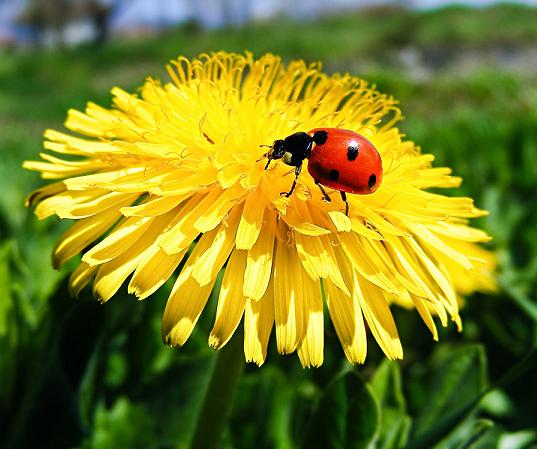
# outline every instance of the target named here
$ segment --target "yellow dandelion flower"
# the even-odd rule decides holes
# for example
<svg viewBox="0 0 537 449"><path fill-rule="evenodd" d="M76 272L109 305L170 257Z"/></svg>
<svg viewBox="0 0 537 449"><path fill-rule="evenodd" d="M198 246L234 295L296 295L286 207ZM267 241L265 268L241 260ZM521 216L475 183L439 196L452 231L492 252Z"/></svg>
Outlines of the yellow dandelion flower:
<svg viewBox="0 0 537 449"><path fill-rule="evenodd" d="M467 219L484 215L469 198L450 198L424 189L457 187L461 181L447 168L432 168L433 157L422 152L394 126L401 116L394 100L354 76L322 74L319 65L295 61L287 65L270 53L256 60L249 54L229 54L220 52L189 61L182 57L167 66L172 82L164 84L149 78L136 95L114 87L111 110L89 102L85 112L70 110L65 125L75 135L46 130L45 150L57 154L41 153L42 161L23 164L55 182L36 191L28 198L40 220L52 215L76 221L53 250L55 268L83 251L81 263L70 277L70 288L75 295L93 280L93 292L100 301L108 301L129 277L128 291L144 300L166 282L186 257L168 300L163 319L162 332L165 343L179 347L188 340L220 273L224 268L214 325L208 344L217 349L225 345L243 319L245 358L261 366L266 357L267 345L274 326L278 351L283 354L297 352L303 366L319 366L323 363L324 303L349 362L362 364L366 357L367 327L389 359L402 358L403 351L390 308L392 302L415 308L437 340L435 318L445 327L450 319L461 326L457 294L494 288L492 255L474 243L490 240L485 232L467 226ZM295 177L292 169L276 159L266 171L262 146L295 133L323 127L349 129L367 138L380 153L385 173L381 185L372 195L348 195L349 214L337 191L326 189L333 201L326 202L309 173L302 173L292 195L284 197Z"/></svg>

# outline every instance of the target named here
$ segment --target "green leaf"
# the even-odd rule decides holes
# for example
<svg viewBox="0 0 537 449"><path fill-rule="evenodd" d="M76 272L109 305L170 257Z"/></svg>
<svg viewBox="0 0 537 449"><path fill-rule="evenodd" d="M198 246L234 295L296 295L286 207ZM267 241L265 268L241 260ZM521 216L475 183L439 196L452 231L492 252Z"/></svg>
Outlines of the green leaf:
<svg viewBox="0 0 537 449"><path fill-rule="evenodd" d="M145 404L150 415L161 417L155 421L155 429L159 436L159 441L167 447L175 447L188 448L191 440L198 416L210 379L215 360L216 354L196 358L192 357L181 359L178 351L168 348L166 349L174 352L176 364L162 374L154 376L151 382L146 385L138 394Z"/></svg>
<svg viewBox="0 0 537 449"><path fill-rule="evenodd" d="M406 402L402 392L400 368L398 363L385 359L376 371L371 381L371 385L380 402L380 425L379 436L376 447L380 449L395 449L404 447L408 438L411 423L411 419L406 412Z"/></svg>
<svg viewBox="0 0 537 449"><path fill-rule="evenodd" d="M266 365L260 370L256 369L249 372L242 378L240 389L234 401L230 427L230 437L236 449L249 449L255 441L255 449L292 449L297 448L292 437L293 429L300 429L300 440L302 439L304 426L301 418L305 416L309 417L309 402L301 395L301 386L273 365ZM255 407L252 407L252 400L255 396ZM299 401L300 407L296 406Z"/></svg>
<svg viewBox="0 0 537 449"><path fill-rule="evenodd" d="M480 408L487 414L495 418L507 418L512 416L515 410L514 405L512 401L506 393L500 390L496 389L489 392L483 399L480 404Z"/></svg>
<svg viewBox="0 0 537 449"><path fill-rule="evenodd" d="M3 244L0 248L0 295L1 299L0 304L0 338L3 338L7 334L9 330L10 316L13 309L11 289L11 277L9 263L9 258L11 247L9 243Z"/></svg>
<svg viewBox="0 0 537 449"><path fill-rule="evenodd" d="M498 449L522 449L527 448L529 444L536 442L537 438L537 431L533 429L526 429L511 433L507 433L501 436L498 445Z"/></svg>
<svg viewBox="0 0 537 449"><path fill-rule="evenodd" d="M530 298L525 291L524 285L516 279L516 275L512 272L498 277L499 284L502 288L519 308L530 318L537 324L537 306ZM510 277L507 275L510 274Z"/></svg>
<svg viewBox="0 0 537 449"><path fill-rule="evenodd" d="M78 399L80 420L83 427L88 430L91 428L93 412L96 400L96 385L99 379L99 375L102 371L101 367L103 355L103 334L101 334L90 357L81 380L78 393Z"/></svg>
<svg viewBox="0 0 537 449"><path fill-rule="evenodd" d="M226 428L226 424L229 418L234 398L244 366L243 337L242 332L237 332L225 347L218 351L215 362L199 414L197 415L194 433L190 445L191 449L216 449L221 441L223 432Z"/></svg>
<svg viewBox="0 0 537 449"><path fill-rule="evenodd" d="M493 422L487 419L475 419L471 418L466 420L460 425L446 438L434 447L434 449L474 449L481 440L494 426Z"/></svg>
<svg viewBox="0 0 537 449"><path fill-rule="evenodd" d="M302 445L303 449L317 447L325 449L363 449L374 447L379 427L379 404L371 386L365 383L361 376L353 370L338 375L328 386L311 420Z"/></svg>
<svg viewBox="0 0 537 449"><path fill-rule="evenodd" d="M494 423L492 421L485 419L478 419L473 422L463 441L459 445L457 449L470 449L474 448L479 441L494 427Z"/></svg>
<svg viewBox="0 0 537 449"><path fill-rule="evenodd" d="M151 416L143 406L131 403L126 397L120 397L109 410L101 406L97 410L97 414L95 424L95 430L91 442L87 447L94 449L149 449L155 446L155 439L153 422Z"/></svg>
<svg viewBox="0 0 537 449"><path fill-rule="evenodd" d="M11 289L11 273L9 260L11 252L11 244L8 242L0 247L0 368L0 418L12 397L16 378L17 360L17 349L19 341L18 330L13 303L13 297Z"/></svg>
<svg viewBox="0 0 537 449"><path fill-rule="evenodd" d="M401 389L401 376L399 366L397 362L392 361L385 359L380 365L373 376L370 383L380 402L383 406L387 406L397 410L406 411L406 402Z"/></svg>
<svg viewBox="0 0 537 449"><path fill-rule="evenodd" d="M407 447L415 449L432 447L443 439L459 425L475 407L481 398L486 384L486 366L484 350L480 345L470 345L455 350L444 347L435 354L428 377L431 381L429 392L426 396L426 403L421 405L411 437Z"/></svg>

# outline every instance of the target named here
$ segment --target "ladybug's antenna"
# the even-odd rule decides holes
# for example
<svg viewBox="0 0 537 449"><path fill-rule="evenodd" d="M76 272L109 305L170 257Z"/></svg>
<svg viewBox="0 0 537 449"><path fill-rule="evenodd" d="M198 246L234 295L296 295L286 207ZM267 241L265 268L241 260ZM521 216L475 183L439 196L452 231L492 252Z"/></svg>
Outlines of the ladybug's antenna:
<svg viewBox="0 0 537 449"><path fill-rule="evenodd" d="M257 161L260 161L265 158L269 159L268 160L264 170L267 170L269 166L271 161L275 159L280 159L284 156L285 150L285 145L284 140L281 139L273 141L275 142L271 145L260 145L260 147L267 147L271 149L260 159Z"/></svg>
<svg viewBox="0 0 537 449"><path fill-rule="evenodd" d="M269 152L267 152L260 158L255 161L258 162L259 162L264 159L268 157L269 157ZM266 145L264 144L259 146L260 147L264 147L271 148L274 146L270 145Z"/></svg>

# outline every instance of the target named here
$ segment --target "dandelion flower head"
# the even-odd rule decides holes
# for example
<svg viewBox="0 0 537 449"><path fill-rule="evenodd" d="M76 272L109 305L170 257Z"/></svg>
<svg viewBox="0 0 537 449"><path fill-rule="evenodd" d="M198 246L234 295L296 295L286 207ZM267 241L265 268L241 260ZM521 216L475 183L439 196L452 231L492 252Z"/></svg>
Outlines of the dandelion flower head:
<svg viewBox="0 0 537 449"><path fill-rule="evenodd" d="M445 327L451 319L460 328L459 295L494 288L492 255L475 243L490 240L485 232L468 226L468 219L486 214L468 198L448 197L425 189L457 187L461 181L447 168L432 168L433 156L423 153L395 127L401 115L395 101L356 76L323 74L319 64L307 64L300 60L285 64L271 53L255 60L252 55L220 52L190 60L179 58L167 66L172 81L164 84L149 77L136 95L114 87L111 109L88 103L85 112L70 110L65 125L71 133L46 130L43 159L24 164L53 182L34 192L28 199L40 220L53 215L74 221L52 252L55 267L82 252L82 260L69 279L74 296L92 282L94 295L101 301L108 301L128 279L128 291L141 299L149 297L171 277L176 277L161 323L163 338L169 345L182 346L189 338L215 284L220 286L215 320L208 344L217 349L225 345L243 320L245 358L260 365L265 361L269 339L274 327L278 352L286 354L297 352L303 366L320 366L323 361L325 306L349 362L362 364L366 357L368 331L390 359L402 358L403 352L390 307L396 303L416 310L437 340L437 322ZM348 195L349 216L337 192L327 189L333 201L326 203L308 172L303 172L291 197L282 196L294 179L293 169L276 160L266 171L263 146L296 132L324 127L350 129L368 138L380 153L384 169L383 182L373 195Z"/></svg>

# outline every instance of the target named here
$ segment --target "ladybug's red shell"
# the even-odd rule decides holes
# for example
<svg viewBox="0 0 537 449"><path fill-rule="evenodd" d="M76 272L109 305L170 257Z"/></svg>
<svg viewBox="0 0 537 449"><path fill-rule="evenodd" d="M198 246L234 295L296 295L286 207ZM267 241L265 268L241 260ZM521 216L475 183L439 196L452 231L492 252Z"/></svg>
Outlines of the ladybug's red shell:
<svg viewBox="0 0 537 449"><path fill-rule="evenodd" d="M315 144L309 157L308 170L315 181L323 185L340 191L357 194L367 194L372 193L380 186L383 174L382 161L378 152L371 142L359 134L349 130L334 128L318 128L307 132L311 136L318 131L325 131L327 137L324 143Z"/></svg>

